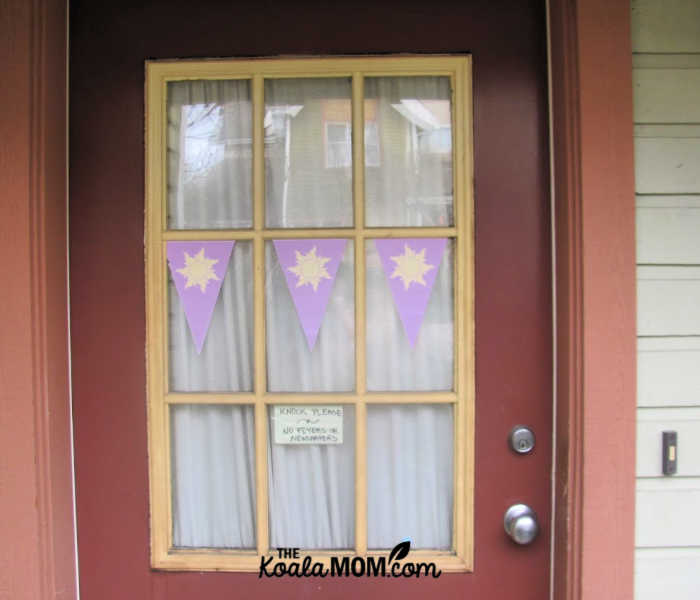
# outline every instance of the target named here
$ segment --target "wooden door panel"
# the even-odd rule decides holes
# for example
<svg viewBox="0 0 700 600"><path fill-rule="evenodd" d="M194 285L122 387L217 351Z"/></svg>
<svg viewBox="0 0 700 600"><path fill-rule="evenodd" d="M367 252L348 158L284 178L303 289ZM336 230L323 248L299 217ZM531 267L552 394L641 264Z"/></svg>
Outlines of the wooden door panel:
<svg viewBox="0 0 700 600"><path fill-rule="evenodd" d="M318 597L349 598L361 594L371 598L390 594L539 599L548 595L551 446L551 294L547 135L545 15L544 2L453 2L260 3L166 2L100 4L74 1L71 7L71 126L70 189L72 339L78 526L82 597L86 598L149 598ZM149 566L148 477L146 405L144 265L144 60L156 58L393 53L402 52L472 52L474 69L474 114L476 257L476 422L475 573L446 575L434 580L258 580L257 574L153 572ZM539 514L543 532L531 547L517 547L503 534L502 519L506 507L517 501L529 503ZM528 423L538 435L534 454L523 458L507 450L506 435L515 423Z"/></svg>

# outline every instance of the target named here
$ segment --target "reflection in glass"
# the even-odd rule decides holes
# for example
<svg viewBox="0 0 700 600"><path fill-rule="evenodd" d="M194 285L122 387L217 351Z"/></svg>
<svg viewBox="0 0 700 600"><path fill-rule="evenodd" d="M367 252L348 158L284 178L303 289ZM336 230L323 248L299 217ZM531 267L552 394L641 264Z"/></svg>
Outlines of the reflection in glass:
<svg viewBox="0 0 700 600"><path fill-rule="evenodd" d="M367 457L368 511L368 548L373 549L393 548L400 540L411 539L411 548L436 549L446 550L452 548L453 486L453 410L451 405L397 405L367 406Z"/></svg>
<svg viewBox="0 0 700 600"><path fill-rule="evenodd" d="M252 406L178 405L171 407L172 505L173 546L183 548L255 548L254 410Z"/></svg>
<svg viewBox="0 0 700 600"><path fill-rule="evenodd" d="M353 223L352 193L351 100L351 82L349 78L316 78L312 79L273 79L265 81L265 158L266 226L273 228L351 227Z"/></svg>
<svg viewBox="0 0 700 600"><path fill-rule="evenodd" d="M369 239L366 243L366 302L367 390L372 391L447 391L453 389L454 346L453 247L453 242L449 240L438 271L415 345L411 347L397 310L374 242Z"/></svg>
<svg viewBox="0 0 700 600"><path fill-rule="evenodd" d="M269 483L269 523L271 547L295 547L305 549L348 549L354 547L354 509L355 419L353 406L343 405L343 422L342 443L323 444L301 443L291 444L275 442L274 406L269 406L268 463Z"/></svg>
<svg viewBox="0 0 700 600"><path fill-rule="evenodd" d="M194 80L168 83L167 165L168 169L168 228L173 229L223 229L250 228L252 224L252 107L250 97L250 84L248 80Z"/></svg>
<svg viewBox="0 0 700 600"><path fill-rule="evenodd" d="M450 84L449 77L367 77L365 83L366 226L452 226L453 220L452 146ZM376 128L376 135L371 131Z"/></svg>
<svg viewBox="0 0 700 600"><path fill-rule="evenodd" d="M170 310L169 319L169 330L170 390L181 392L251 391L253 378L253 327L252 258L252 242L239 240L234 246L226 274L221 287L201 353L198 354L171 274L168 269Z"/></svg>
<svg viewBox="0 0 700 600"><path fill-rule="evenodd" d="M348 241L335 278L326 310L314 347L310 350L272 241L266 243L266 259L267 271L265 288L266 302L267 367L267 380L268 392L340 392L353 391L355 382L354 365L354 245L352 241Z"/></svg>

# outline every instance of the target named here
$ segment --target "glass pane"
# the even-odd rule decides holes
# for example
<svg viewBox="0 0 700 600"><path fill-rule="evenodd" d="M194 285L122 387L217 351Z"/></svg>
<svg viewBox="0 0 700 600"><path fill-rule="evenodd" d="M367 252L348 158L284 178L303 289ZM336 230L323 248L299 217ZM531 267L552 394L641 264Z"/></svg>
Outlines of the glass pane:
<svg viewBox="0 0 700 600"><path fill-rule="evenodd" d="M452 405L432 405L368 406L367 419L367 455L372 459L367 461L368 497L368 548L373 549L392 548L402 540L411 539L411 549L450 549L452 545L453 495L453 412Z"/></svg>
<svg viewBox="0 0 700 600"><path fill-rule="evenodd" d="M453 243L449 239L442 258L415 343L411 346L394 299L374 240L367 240L366 245L366 302L367 386L369 391L445 391L453 389L454 350L453 345L454 326L453 321L454 304L453 287ZM420 253L420 248L416 245L415 250Z"/></svg>
<svg viewBox="0 0 700 600"><path fill-rule="evenodd" d="M201 352L198 355L171 273L168 269L170 312L169 318L170 366L169 372L170 390L184 392L252 391L253 387L253 336L252 243L248 241L238 241L234 245L226 274L223 281Z"/></svg>
<svg viewBox="0 0 700 600"><path fill-rule="evenodd" d="M265 110L266 226L272 228L352 227L353 221L352 186L351 107L351 78L317 78L309 79L265 80Z"/></svg>
<svg viewBox="0 0 700 600"><path fill-rule="evenodd" d="M173 515L173 546L185 548L252 548L256 547L255 524L254 410L252 406L181 405L171 407L171 431Z"/></svg>
<svg viewBox="0 0 700 600"><path fill-rule="evenodd" d="M168 84L167 162L168 168L168 228L173 229L225 229L248 228L252 227L252 108L250 96L250 84L248 80L206 81L175 81Z"/></svg>
<svg viewBox="0 0 700 600"><path fill-rule="evenodd" d="M353 390L355 381L354 360L354 243L347 239L335 278L329 278L333 261L327 261L330 272L322 266L328 277L322 276L318 281L317 292L313 291L313 278L299 286L303 276L292 275L291 292L274 243L266 243L266 259L267 269L265 291L266 299L267 383L269 392L344 392ZM323 250L323 240L294 240L300 249L298 254L293 250L297 263L301 264L306 257L319 259L315 263L322 263L334 253ZM325 284L330 286L330 295L324 310L322 301L317 302L314 295L323 293ZM315 342L311 339L313 326L320 324ZM301 311L305 315L304 326L299 315Z"/></svg>
<svg viewBox="0 0 700 600"><path fill-rule="evenodd" d="M268 455L269 459L269 522L271 547L296 547L304 549L348 549L354 546L354 503L355 424L354 407L347 405L323 405L290 406L278 405L269 407Z"/></svg>
<svg viewBox="0 0 700 600"><path fill-rule="evenodd" d="M452 148L450 82L448 77L381 77L365 79L366 226L451 226L453 221Z"/></svg>

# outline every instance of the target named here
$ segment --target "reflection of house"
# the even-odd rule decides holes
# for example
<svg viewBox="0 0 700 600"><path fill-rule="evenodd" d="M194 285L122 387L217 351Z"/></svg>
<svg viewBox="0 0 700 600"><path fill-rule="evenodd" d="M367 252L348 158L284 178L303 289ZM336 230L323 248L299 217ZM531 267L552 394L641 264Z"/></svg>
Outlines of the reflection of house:
<svg viewBox="0 0 700 600"><path fill-rule="evenodd" d="M265 141L266 145L266 192L272 217L277 223L292 222L299 226L322 226L323 223L309 221L305 216L311 212L324 212L339 225L352 223L351 167L352 163L352 119L349 85L320 85L315 82L306 84L305 93L288 100L266 99ZM447 225L451 218L443 215L450 212L452 202L451 119L449 99L378 96L366 99L364 105L365 188L368 202L391 211L401 210L396 205L412 206L420 216L414 220L413 225ZM320 204L326 205L324 210L316 210ZM431 205L442 205L436 212Z"/></svg>
<svg viewBox="0 0 700 600"><path fill-rule="evenodd" d="M304 80L303 89L287 88L285 81L268 81L264 123L268 222L284 226L292 223L298 226L347 226L352 224L352 121L349 80ZM452 118L447 81L438 89L426 82L415 81L411 85L377 81L367 84L369 96L364 103L364 135L365 185L367 201L388 223L393 222L392 213L411 211L410 225L449 225L452 220ZM190 103L182 104L174 113L179 120L169 123L169 131L182 131L170 139L171 167L178 175L178 182L172 186L180 222L177 227L193 227L199 222L202 205L218 214L219 227L240 227L250 223L252 147L252 107L247 86L240 81L218 86L203 82L184 82L173 84ZM309 220L311 212L325 217ZM215 207L215 198L224 200Z"/></svg>

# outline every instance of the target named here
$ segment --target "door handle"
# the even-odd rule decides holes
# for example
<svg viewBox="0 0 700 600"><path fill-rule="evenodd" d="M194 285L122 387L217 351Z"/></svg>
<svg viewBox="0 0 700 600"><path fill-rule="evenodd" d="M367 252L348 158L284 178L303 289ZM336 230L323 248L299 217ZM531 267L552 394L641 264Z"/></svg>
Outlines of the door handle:
<svg viewBox="0 0 700 600"><path fill-rule="evenodd" d="M535 540L539 532L539 526L536 514L530 507L524 504L514 504L508 508L504 516L504 528L506 532L515 543L522 545L529 545Z"/></svg>

